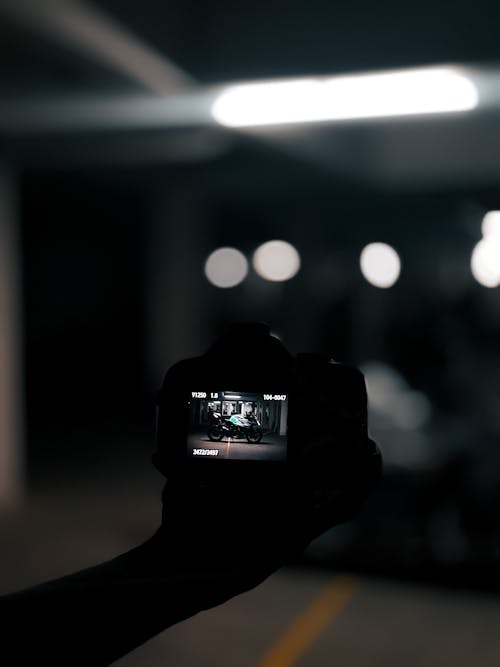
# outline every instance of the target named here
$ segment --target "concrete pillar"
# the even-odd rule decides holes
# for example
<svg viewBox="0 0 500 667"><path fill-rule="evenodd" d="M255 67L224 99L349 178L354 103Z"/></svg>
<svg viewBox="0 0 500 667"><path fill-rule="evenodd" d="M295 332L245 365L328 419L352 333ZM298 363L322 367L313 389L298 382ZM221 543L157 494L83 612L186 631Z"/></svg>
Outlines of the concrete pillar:
<svg viewBox="0 0 500 667"><path fill-rule="evenodd" d="M148 272L148 333L149 381L153 387L159 388L165 372L172 364L181 359L203 353L212 340L213 332L207 330L207 299L203 276L203 268L207 250L206 231L203 218L203 201L193 185L189 186L178 181L163 193L159 193L153 208L149 229L147 268Z"/></svg>
<svg viewBox="0 0 500 667"><path fill-rule="evenodd" d="M23 444L22 355L21 308L20 233L17 211L17 201L16 183L14 175L8 167L0 164L0 510L6 510L15 506L21 499L23 488L23 465L24 449Z"/></svg>

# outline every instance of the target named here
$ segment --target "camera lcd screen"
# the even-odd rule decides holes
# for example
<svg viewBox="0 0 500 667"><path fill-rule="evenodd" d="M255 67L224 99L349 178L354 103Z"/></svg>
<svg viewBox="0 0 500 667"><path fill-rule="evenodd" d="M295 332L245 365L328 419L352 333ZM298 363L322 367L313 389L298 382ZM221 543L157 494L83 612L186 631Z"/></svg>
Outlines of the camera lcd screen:
<svg viewBox="0 0 500 667"><path fill-rule="evenodd" d="M258 393L242 391L217 391L192 391L188 400L188 422L187 453L190 458L213 460L286 461L287 449L288 394L283 393Z"/></svg>

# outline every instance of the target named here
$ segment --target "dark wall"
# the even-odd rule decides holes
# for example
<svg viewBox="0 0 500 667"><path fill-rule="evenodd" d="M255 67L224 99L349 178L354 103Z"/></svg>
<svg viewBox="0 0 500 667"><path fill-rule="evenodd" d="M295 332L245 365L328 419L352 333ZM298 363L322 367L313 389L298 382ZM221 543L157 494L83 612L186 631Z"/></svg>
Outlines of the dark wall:
<svg viewBox="0 0 500 667"><path fill-rule="evenodd" d="M108 427L121 422L123 426L141 421L145 414L143 365L144 345L144 320L143 311L144 289L143 250L145 211L141 196L134 189L107 182L104 174L31 172L24 175L21 188L24 264L26 377L28 423L31 434L45 433L55 438L62 437L69 427L83 431Z"/></svg>

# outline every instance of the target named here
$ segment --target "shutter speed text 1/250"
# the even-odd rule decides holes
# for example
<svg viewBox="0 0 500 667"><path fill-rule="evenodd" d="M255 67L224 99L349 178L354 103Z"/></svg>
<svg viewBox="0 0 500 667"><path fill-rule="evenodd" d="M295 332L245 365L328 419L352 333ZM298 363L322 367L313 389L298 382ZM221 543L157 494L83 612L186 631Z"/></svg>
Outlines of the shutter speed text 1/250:
<svg viewBox="0 0 500 667"><path fill-rule="evenodd" d="M208 397L211 399L218 399L219 397L218 392L210 392L208 395L207 392L197 392L193 391L191 394L192 398L197 399L205 399ZM285 394L263 394L263 401L287 401L287 395Z"/></svg>

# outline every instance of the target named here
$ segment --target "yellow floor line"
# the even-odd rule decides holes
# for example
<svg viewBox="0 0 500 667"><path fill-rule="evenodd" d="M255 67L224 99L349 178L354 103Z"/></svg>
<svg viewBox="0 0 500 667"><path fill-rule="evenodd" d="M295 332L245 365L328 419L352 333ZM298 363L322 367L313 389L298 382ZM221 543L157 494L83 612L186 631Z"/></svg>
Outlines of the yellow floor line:
<svg viewBox="0 0 500 667"><path fill-rule="evenodd" d="M292 623L278 640L265 655L257 667L290 667L296 663L298 659L304 655L311 644L342 611L346 605L354 595L360 583L358 578L345 576L340 576L333 579L312 602Z"/></svg>

